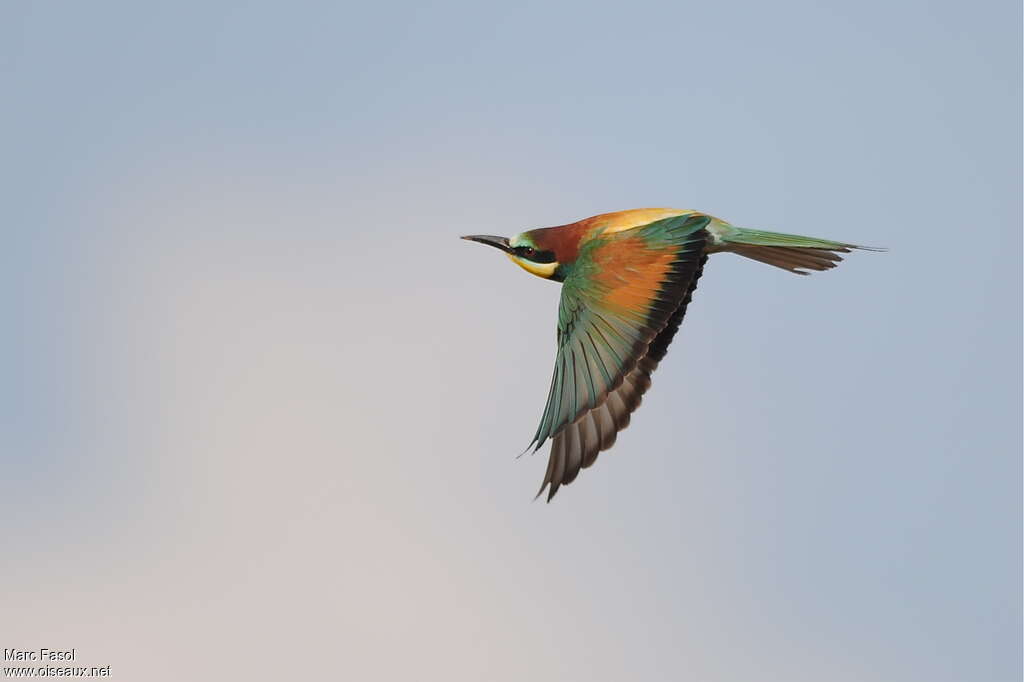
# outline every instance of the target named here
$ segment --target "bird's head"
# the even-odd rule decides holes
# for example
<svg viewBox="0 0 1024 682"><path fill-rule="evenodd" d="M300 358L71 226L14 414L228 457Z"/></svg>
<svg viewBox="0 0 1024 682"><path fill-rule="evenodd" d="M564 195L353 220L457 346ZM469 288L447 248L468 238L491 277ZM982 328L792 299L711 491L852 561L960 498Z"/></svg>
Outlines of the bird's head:
<svg viewBox="0 0 1024 682"><path fill-rule="evenodd" d="M469 235L461 238L495 247L503 251L515 263L530 273L542 278L557 281L563 281L576 258L579 238L567 225L553 228L540 228L521 233L510 238L486 235Z"/></svg>

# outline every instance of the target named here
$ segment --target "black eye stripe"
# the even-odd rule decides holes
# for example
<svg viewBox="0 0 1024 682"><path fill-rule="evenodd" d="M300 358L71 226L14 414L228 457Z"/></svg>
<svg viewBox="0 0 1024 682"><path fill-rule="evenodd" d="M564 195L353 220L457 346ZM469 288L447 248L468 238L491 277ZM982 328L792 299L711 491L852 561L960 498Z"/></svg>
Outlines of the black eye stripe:
<svg viewBox="0 0 1024 682"><path fill-rule="evenodd" d="M551 263L555 262L555 256L553 251L537 251L534 247L526 246L517 246L512 249L516 256L538 263Z"/></svg>

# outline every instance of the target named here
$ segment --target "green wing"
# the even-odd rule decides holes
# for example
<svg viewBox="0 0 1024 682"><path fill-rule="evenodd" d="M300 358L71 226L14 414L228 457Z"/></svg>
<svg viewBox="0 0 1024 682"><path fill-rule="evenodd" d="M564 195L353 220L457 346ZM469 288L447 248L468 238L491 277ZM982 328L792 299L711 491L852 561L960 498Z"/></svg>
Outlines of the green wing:
<svg viewBox="0 0 1024 682"><path fill-rule="evenodd" d="M558 324L558 348L550 390L542 418L532 443L538 450L548 438L553 440L547 471L538 496L549 486L549 502L560 486L574 480L580 469L590 466L600 452L611 447L619 431L624 429L650 383L650 376L665 353L681 321L704 262L709 216L689 213L607 236L599 234L587 240L562 287Z"/></svg>

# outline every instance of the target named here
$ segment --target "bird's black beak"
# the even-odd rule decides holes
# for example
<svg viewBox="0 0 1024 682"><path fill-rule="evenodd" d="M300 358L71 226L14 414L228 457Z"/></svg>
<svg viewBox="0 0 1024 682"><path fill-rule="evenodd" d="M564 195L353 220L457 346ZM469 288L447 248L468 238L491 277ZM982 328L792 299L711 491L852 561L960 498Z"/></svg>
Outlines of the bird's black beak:
<svg viewBox="0 0 1024 682"><path fill-rule="evenodd" d="M504 237L485 235L470 235L466 236L461 236L462 239L473 241L492 246L506 252L510 252L509 239Z"/></svg>

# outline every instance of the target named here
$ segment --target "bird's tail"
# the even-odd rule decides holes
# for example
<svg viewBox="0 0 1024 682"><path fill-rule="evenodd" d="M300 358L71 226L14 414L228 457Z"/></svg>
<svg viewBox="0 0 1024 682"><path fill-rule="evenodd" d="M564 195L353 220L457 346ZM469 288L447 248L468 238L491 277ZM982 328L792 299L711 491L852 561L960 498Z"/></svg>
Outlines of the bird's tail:
<svg viewBox="0 0 1024 682"><path fill-rule="evenodd" d="M801 275L806 275L811 271L820 271L833 268L844 259L840 254L848 253L852 250L884 251L885 249L875 248L816 238L740 228L730 225L722 225L717 232L719 250L728 251Z"/></svg>

